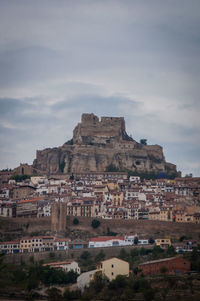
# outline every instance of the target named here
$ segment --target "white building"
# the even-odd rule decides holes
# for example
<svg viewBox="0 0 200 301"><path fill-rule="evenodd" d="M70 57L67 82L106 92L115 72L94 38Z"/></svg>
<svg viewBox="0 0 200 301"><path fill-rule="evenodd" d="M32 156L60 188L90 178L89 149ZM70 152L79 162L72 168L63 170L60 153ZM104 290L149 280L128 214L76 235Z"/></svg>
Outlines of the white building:
<svg viewBox="0 0 200 301"><path fill-rule="evenodd" d="M69 242L70 240L66 238L55 238L53 245L54 245L54 250L65 250L69 249Z"/></svg>
<svg viewBox="0 0 200 301"><path fill-rule="evenodd" d="M4 242L0 242L0 253L6 254L19 253L20 245L20 241L18 240L16 241L10 241Z"/></svg>
<svg viewBox="0 0 200 301"><path fill-rule="evenodd" d="M57 269L61 269L66 272L73 271L79 274L81 273L80 268L77 262L72 260L67 260L69 261L55 262L44 264L42 265L45 266L49 266L51 268Z"/></svg>
<svg viewBox="0 0 200 301"><path fill-rule="evenodd" d="M37 215L38 219L40 217L46 217L51 216L52 208L52 206L50 202L48 201L39 201L38 204L38 211Z"/></svg>
<svg viewBox="0 0 200 301"><path fill-rule="evenodd" d="M124 246L132 245L134 244L134 240L137 235L138 234L130 234L132 235L128 235L120 237L110 237L112 236L99 237L91 238L89 242L89 248L96 248L107 247Z"/></svg>

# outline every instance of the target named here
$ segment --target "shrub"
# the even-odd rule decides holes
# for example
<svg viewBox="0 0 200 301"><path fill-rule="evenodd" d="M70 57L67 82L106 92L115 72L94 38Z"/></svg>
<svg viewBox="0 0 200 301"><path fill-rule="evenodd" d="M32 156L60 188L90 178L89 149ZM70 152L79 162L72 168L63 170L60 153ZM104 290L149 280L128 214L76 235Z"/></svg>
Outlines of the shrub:
<svg viewBox="0 0 200 301"><path fill-rule="evenodd" d="M96 219L92 220L91 226L94 228L98 228L100 225L100 221Z"/></svg>
<svg viewBox="0 0 200 301"><path fill-rule="evenodd" d="M51 252L50 251L49 256L51 259L55 258L55 253L53 252Z"/></svg>
<svg viewBox="0 0 200 301"><path fill-rule="evenodd" d="M155 241L152 237L148 239L150 240L149 241L148 240L149 244L154 244Z"/></svg>
<svg viewBox="0 0 200 301"><path fill-rule="evenodd" d="M79 223L79 222L78 218L74 218L73 223L74 225L78 225Z"/></svg>

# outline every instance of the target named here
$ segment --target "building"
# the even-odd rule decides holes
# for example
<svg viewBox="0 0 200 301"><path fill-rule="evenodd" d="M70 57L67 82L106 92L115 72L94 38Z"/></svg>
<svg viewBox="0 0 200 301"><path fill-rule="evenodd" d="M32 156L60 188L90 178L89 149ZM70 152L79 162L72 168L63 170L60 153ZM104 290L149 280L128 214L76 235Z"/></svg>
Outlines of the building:
<svg viewBox="0 0 200 301"><path fill-rule="evenodd" d="M165 238L161 239L156 239L155 242L156 246L158 246L164 249L165 249L171 246L171 240L169 238L163 239Z"/></svg>
<svg viewBox="0 0 200 301"><path fill-rule="evenodd" d="M42 237L23 237L20 241L20 253L26 253L35 252L39 252L43 250L43 241Z"/></svg>
<svg viewBox="0 0 200 301"><path fill-rule="evenodd" d="M69 244L69 249L76 249L74 250L79 249L84 249L88 248L88 242L86 241L80 240L76 239L78 240L70 241Z"/></svg>
<svg viewBox="0 0 200 301"><path fill-rule="evenodd" d="M128 173L126 172L81 172L77 173L74 173L74 177L77 179L98 180L96 179L103 180L113 180L122 179L126 180L128 177Z"/></svg>
<svg viewBox="0 0 200 301"><path fill-rule="evenodd" d="M49 266L51 268L57 269L61 269L66 272L73 271L77 273L78 274L80 274L80 268L77 262L72 260L69 260L60 262L55 262L44 264L42 265L45 266Z"/></svg>
<svg viewBox="0 0 200 301"><path fill-rule="evenodd" d="M37 189L33 186L29 185L20 185L22 186L17 186L13 188L13 199L22 199L32 196L36 190Z"/></svg>
<svg viewBox="0 0 200 301"><path fill-rule="evenodd" d="M25 200L21 200L17 202L16 212L16 216L19 217L37 217L38 211L38 201L41 199L35 198L33 199Z"/></svg>
<svg viewBox="0 0 200 301"><path fill-rule="evenodd" d="M137 236L137 234L129 234L121 237L111 236L95 237L90 239L89 244L89 248L93 248L110 247L123 246L134 245L134 240ZM141 240L141 244L143 244L143 240ZM145 241L144 244L146 243Z"/></svg>
<svg viewBox="0 0 200 301"><path fill-rule="evenodd" d="M55 238L53 245L54 245L54 250L67 250L69 247L69 242L70 240L66 238Z"/></svg>
<svg viewBox="0 0 200 301"><path fill-rule="evenodd" d="M20 245L20 241L18 240L14 241L10 241L4 242L0 242L0 251L1 253L6 254L19 253Z"/></svg>
<svg viewBox="0 0 200 301"><path fill-rule="evenodd" d="M101 261L97 266L97 272L95 273L100 273L104 275L111 281L117 277L119 275L129 276L129 263L125 261L114 257L114 258L109 259L104 261Z"/></svg>
<svg viewBox="0 0 200 301"><path fill-rule="evenodd" d="M37 216L38 218L42 217L46 217L51 216L52 206L51 202L50 202L46 200L42 200L38 202L37 207Z"/></svg>
<svg viewBox="0 0 200 301"><path fill-rule="evenodd" d="M1 202L0 205L0 216L5 217L16 217L16 203L11 202L7 201L3 202Z"/></svg>
<svg viewBox="0 0 200 301"><path fill-rule="evenodd" d="M53 251L54 247L53 249L54 237L52 236L36 236L34 237L23 237L20 241L20 253L40 252L43 251Z"/></svg>
<svg viewBox="0 0 200 301"><path fill-rule="evenodd" d="M54 247L53 245L54 241L54 236L44 236L42 237L43 241L43 251L53 251Z"/></svg>
<svg viewBox="0 0 200 301"><path fill-rule="evenodd" d="M171 257L173 258L168 258L151 261L149 261L145 263L139 264L139 269L141 269L141 273L145 275L149 275L168 274L174 275L177 274L182 274L186 273L190 271L190 262L187 260L181 257Z"/></svg>
<svg viewBox="0 0 200 301"><path fill-rule="evenodd" d="M119 246L125 245L124 238L125 237L117 237L105 236L103 237L99 237L91 238L89 242L89 248L108 247Z"/></svg>
<svg viewBox="0 0 200 301"><path fill-rule="evenodd" d="M161 208L160 211L160 220L163 221L172 221L172 210L168 208Z"/></svg>

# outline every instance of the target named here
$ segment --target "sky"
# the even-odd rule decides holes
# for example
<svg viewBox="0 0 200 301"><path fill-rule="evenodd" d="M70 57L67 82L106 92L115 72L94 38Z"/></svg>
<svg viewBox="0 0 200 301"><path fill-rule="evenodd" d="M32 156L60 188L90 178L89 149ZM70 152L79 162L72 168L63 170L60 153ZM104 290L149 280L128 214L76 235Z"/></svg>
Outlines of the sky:
<svg viewBox="0 0 200 301"><path fill-rule="evenodd" d="M36 156L36 150L59 146L72 138L72 131L81 118L81 113L93 113L98 116L124 116L126 123L126 130L136 141L145 138L149 144L158 144L162 146L166 160L177 165L177 169L182 171L182 176L189 173L200 177L200 4L199 0L72 0L0 0L0 169L17 167L21 163L32 163Z"/></svg>

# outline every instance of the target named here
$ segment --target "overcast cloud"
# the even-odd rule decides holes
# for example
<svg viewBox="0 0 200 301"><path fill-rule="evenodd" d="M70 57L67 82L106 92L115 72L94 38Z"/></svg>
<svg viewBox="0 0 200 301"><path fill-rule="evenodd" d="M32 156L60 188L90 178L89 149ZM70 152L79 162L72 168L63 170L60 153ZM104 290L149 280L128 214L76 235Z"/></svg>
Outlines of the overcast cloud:
<svg viewBox="0 0 200 301"><path fill-rule="evenodd" d="M166 160L175 164L181 172L200 176L200 97L200 0L147 0L101 0L0 0L0 168L12 168L18 166L20 162L32 163L36 150L61 145L72 137L73 128L80 120L82 112L92 112L99 116L125 116L127 133L138 141L142 138L146 138L149 144L159 144L163 146Z"/></svg>

